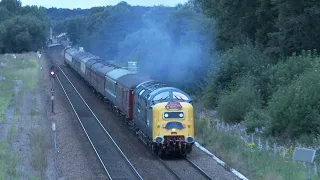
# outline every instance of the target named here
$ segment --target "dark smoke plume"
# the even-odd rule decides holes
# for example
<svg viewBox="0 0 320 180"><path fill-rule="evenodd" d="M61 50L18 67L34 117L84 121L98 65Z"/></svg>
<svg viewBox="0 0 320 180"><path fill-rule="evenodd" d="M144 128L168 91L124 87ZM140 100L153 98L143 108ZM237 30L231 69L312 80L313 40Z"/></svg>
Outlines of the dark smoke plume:
<svg viewBox="0 0 320 180"><path fill-rule="evenodd" d="M138 62L139 72L156 80L162 81L180 87L196 86L198 82L202 80L207 73L207 70L211 60L210 53L214 48L215 23L200 13L196 12L191 3L174 8L170 11L161 12L163 7L155 7L143 16L143 26L137 31L126 36L124 40L119 43L118 48L118 59L122 62L134 61Z"/></svg>

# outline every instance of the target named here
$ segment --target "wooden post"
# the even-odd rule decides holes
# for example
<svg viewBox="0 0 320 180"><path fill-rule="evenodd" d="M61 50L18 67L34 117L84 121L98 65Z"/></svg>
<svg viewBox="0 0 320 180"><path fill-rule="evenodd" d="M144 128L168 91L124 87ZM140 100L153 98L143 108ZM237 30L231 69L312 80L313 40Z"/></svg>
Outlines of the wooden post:
<svg viewBox="0 0 320 180"><path fill-rule="evenodd" d="M260 151L262 148L261 139L262 138L258 137L258 144Z"/></svg>

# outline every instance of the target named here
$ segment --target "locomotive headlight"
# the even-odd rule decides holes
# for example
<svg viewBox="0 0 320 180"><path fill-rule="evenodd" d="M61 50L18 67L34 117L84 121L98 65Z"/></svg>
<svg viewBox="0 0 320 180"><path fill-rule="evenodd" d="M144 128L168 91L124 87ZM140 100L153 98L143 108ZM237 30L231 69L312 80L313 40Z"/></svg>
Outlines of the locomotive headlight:
<svg viewBox="0 0 320 180"><path fill-rule="evenodd" d="M173 127L172 132L176 132L176 129L174 128Z"/></svg>
<svg viewBox="0 0 320 180"><path fill-rule="evenodd" d="M166 117L164 118L166 118L170 117L169 116L166 112L164 116Z"/></svg>
<svg viewBox="0 0 320 180"><path fill-rule="evenodd" d="M181 112L179 115L180 118L183 118L184 116L183 112L182 114Z"/></svg>

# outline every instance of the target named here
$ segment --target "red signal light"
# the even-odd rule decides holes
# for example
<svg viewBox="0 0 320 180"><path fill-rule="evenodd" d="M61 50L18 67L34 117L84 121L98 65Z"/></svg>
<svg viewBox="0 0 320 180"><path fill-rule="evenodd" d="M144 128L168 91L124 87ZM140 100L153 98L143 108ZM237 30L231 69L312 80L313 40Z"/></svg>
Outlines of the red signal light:
<svg viewBox="0 0 320 180"><path fill-rule="evenodd" d="M50 72L51 76L54 76L56 74L54 73L56 72L52 71Z"/></svg>

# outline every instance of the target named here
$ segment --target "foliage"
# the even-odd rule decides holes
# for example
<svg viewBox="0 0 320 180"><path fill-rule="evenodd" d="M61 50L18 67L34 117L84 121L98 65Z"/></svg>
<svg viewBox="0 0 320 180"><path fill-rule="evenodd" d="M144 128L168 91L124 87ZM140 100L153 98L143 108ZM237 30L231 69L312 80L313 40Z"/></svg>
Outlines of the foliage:
<svg viewBox="0 0 320 180"><path fill-rule="evenodd" d="M244 79L250 77L254 84L256 90L261 92L262 104L265 100L267 98L265 92L264 94L266 84L264 82L268 74L265 73L265 70L269 67L272 62L272 60L263 54L263 52L258 48L249 43L249 44L238 46L232 48L227 51L219 53L219 54L215 63L210 69L211 70L209 76L207 80L207 86L204 92L204 100L208 106L217 106L218 97L222 94L221 93L225 88L235 86L238 80Z"/></svg>
<svg viewBox="0 0 320 180"><path fill-rule="evenodd" d="M217 112L220 119L225 121L229 123L238 123L244 120L245 115L255 107L256 108L262 107L261 106L261 99L259 90L257 90L254 84L254 81L252 76L245 76L240 80L236 80L241 83L235 85L231 90L227 90L218 98Z"/></svg>
<svg viewBox="0 0 320 180"><path fill-rule="evenodd" d="M291 138L298 138L302 135L308 135L315 136L320 133L319 124L320 126L320 106L319 104L320 100L320 96L318 92L320 88L320 84L315 82L318 82L320 77L319 72L319 67L317 68L308 70L304 73L289 85L281 87L278 91L273 94L268 106L267 110L271 121L269 122L267 127L271 135L283 135L287 136Z"/></svg>
<svg viewBox="0 0 320 180"><path fill-rule="evenodd" d="M47 27L47 20L44 7L28 6L21 7L21 2L18 0L2 0L0 3L0 15L1 13L0 22L0 53L13 52L18 52L35 51L43 46L46 38L48 28Z"/></svg>
<svg viewBox="0 0 320 180"><path fill-rule="evenodd" d="M221 49L228 49L248 41L256 42L265 46L267 52L276 55L283 55L287 56L296 51L300 53L302 49L319 49L320 47L318 43L320 36L319 26L320 24L320 10L317 1L309 1L307 2L300 0L287 1L283 0L260 0L240 2L235 2L231 0L222 0L218 1L204 0L195 0L201 6L204 13L211 17L217 18L218 24L218 47Z"/></svg>
<svg viewBox="0 0 320 180"><path fill-rule="evenodd" d="M19 177L19 174L18 174L16 169L20 162L20 158L14 153L13 154L12 147L11 149L7 142L3 141L0 141L0 179L15 179Z"/></svg>
<svg viewBox="0 0 320 180"><path fill-rule="evenodd" d="M230 123L238 123L245 120L247 127L247 131L252 132L257 128L266 128L266 136L271 135L275 137L287 140L300 140L308 143L305 137L316 137L319 132L318 126L320 113L318 107L320 99L316 92L320 87L318 81L319 77L318 72L320 68L319 64L320 60L315 51L302 51L302 55L295 55L279 62L274 65L266 63L271 60L262 61L266 59L262 54L258 57L259 51L255 53L252 47L244 46L248 48L245 53L238 46L221 54L219 58L218 78L212 77L211 82L216 82L208 85L205 97L209 97L208 94L216 99L206 99L212 104L216 104L217 113L220 119ZM220 87L220 92L212 91L215 87L215 91ZM224 86L220 85L224 83Z"/></svg>
<svg viewBox="0 0 320 180"><path fill-rule="evenodd" d="M207 149L225 162L227 167L230 166L246 176L247 178L252 179L277 179L298 180L307 177L307 171L301 163L294 163L291 159L287 159L287 157L280 157L261 150L257 148L256 144L250 142L247 146L239 137L234 136L229 132L217 131L212 128L212 126L208 126L210 122L207 117L203 117L196 120L195 123L197 137L197 141ZM312 173L311 175L312 179L318 179L320 177ZM291 147L288 151L292 154L293 148Z"/></svg>
<svg viewBox="0 0 320 180"><path fill-rule="evenodd" d="M81 9L79 8L75 9L71 9L57 8L54 7L46 9L46 14L47 12L48 17L50 17L50 20L54 20L58 21L63 20L77 16L87 16L98 7L94 7L90 9Z"/></svg>
<svg viewBox="0 0 320 180"><path fill-rule="evenodd" d="M315 55L312 55L311 51L302 51L302 55L298 56L295 55L290 57L285 60L283 60L279 61L279 63L269 69L266 73L267 75L268 73L269 81L269 94L271 94L275 92L282 86L289 85L294 80L307 70L313 67L318 66L317 64L319 63L319 59L316 57L316 52L314 52Z"/></svg>

